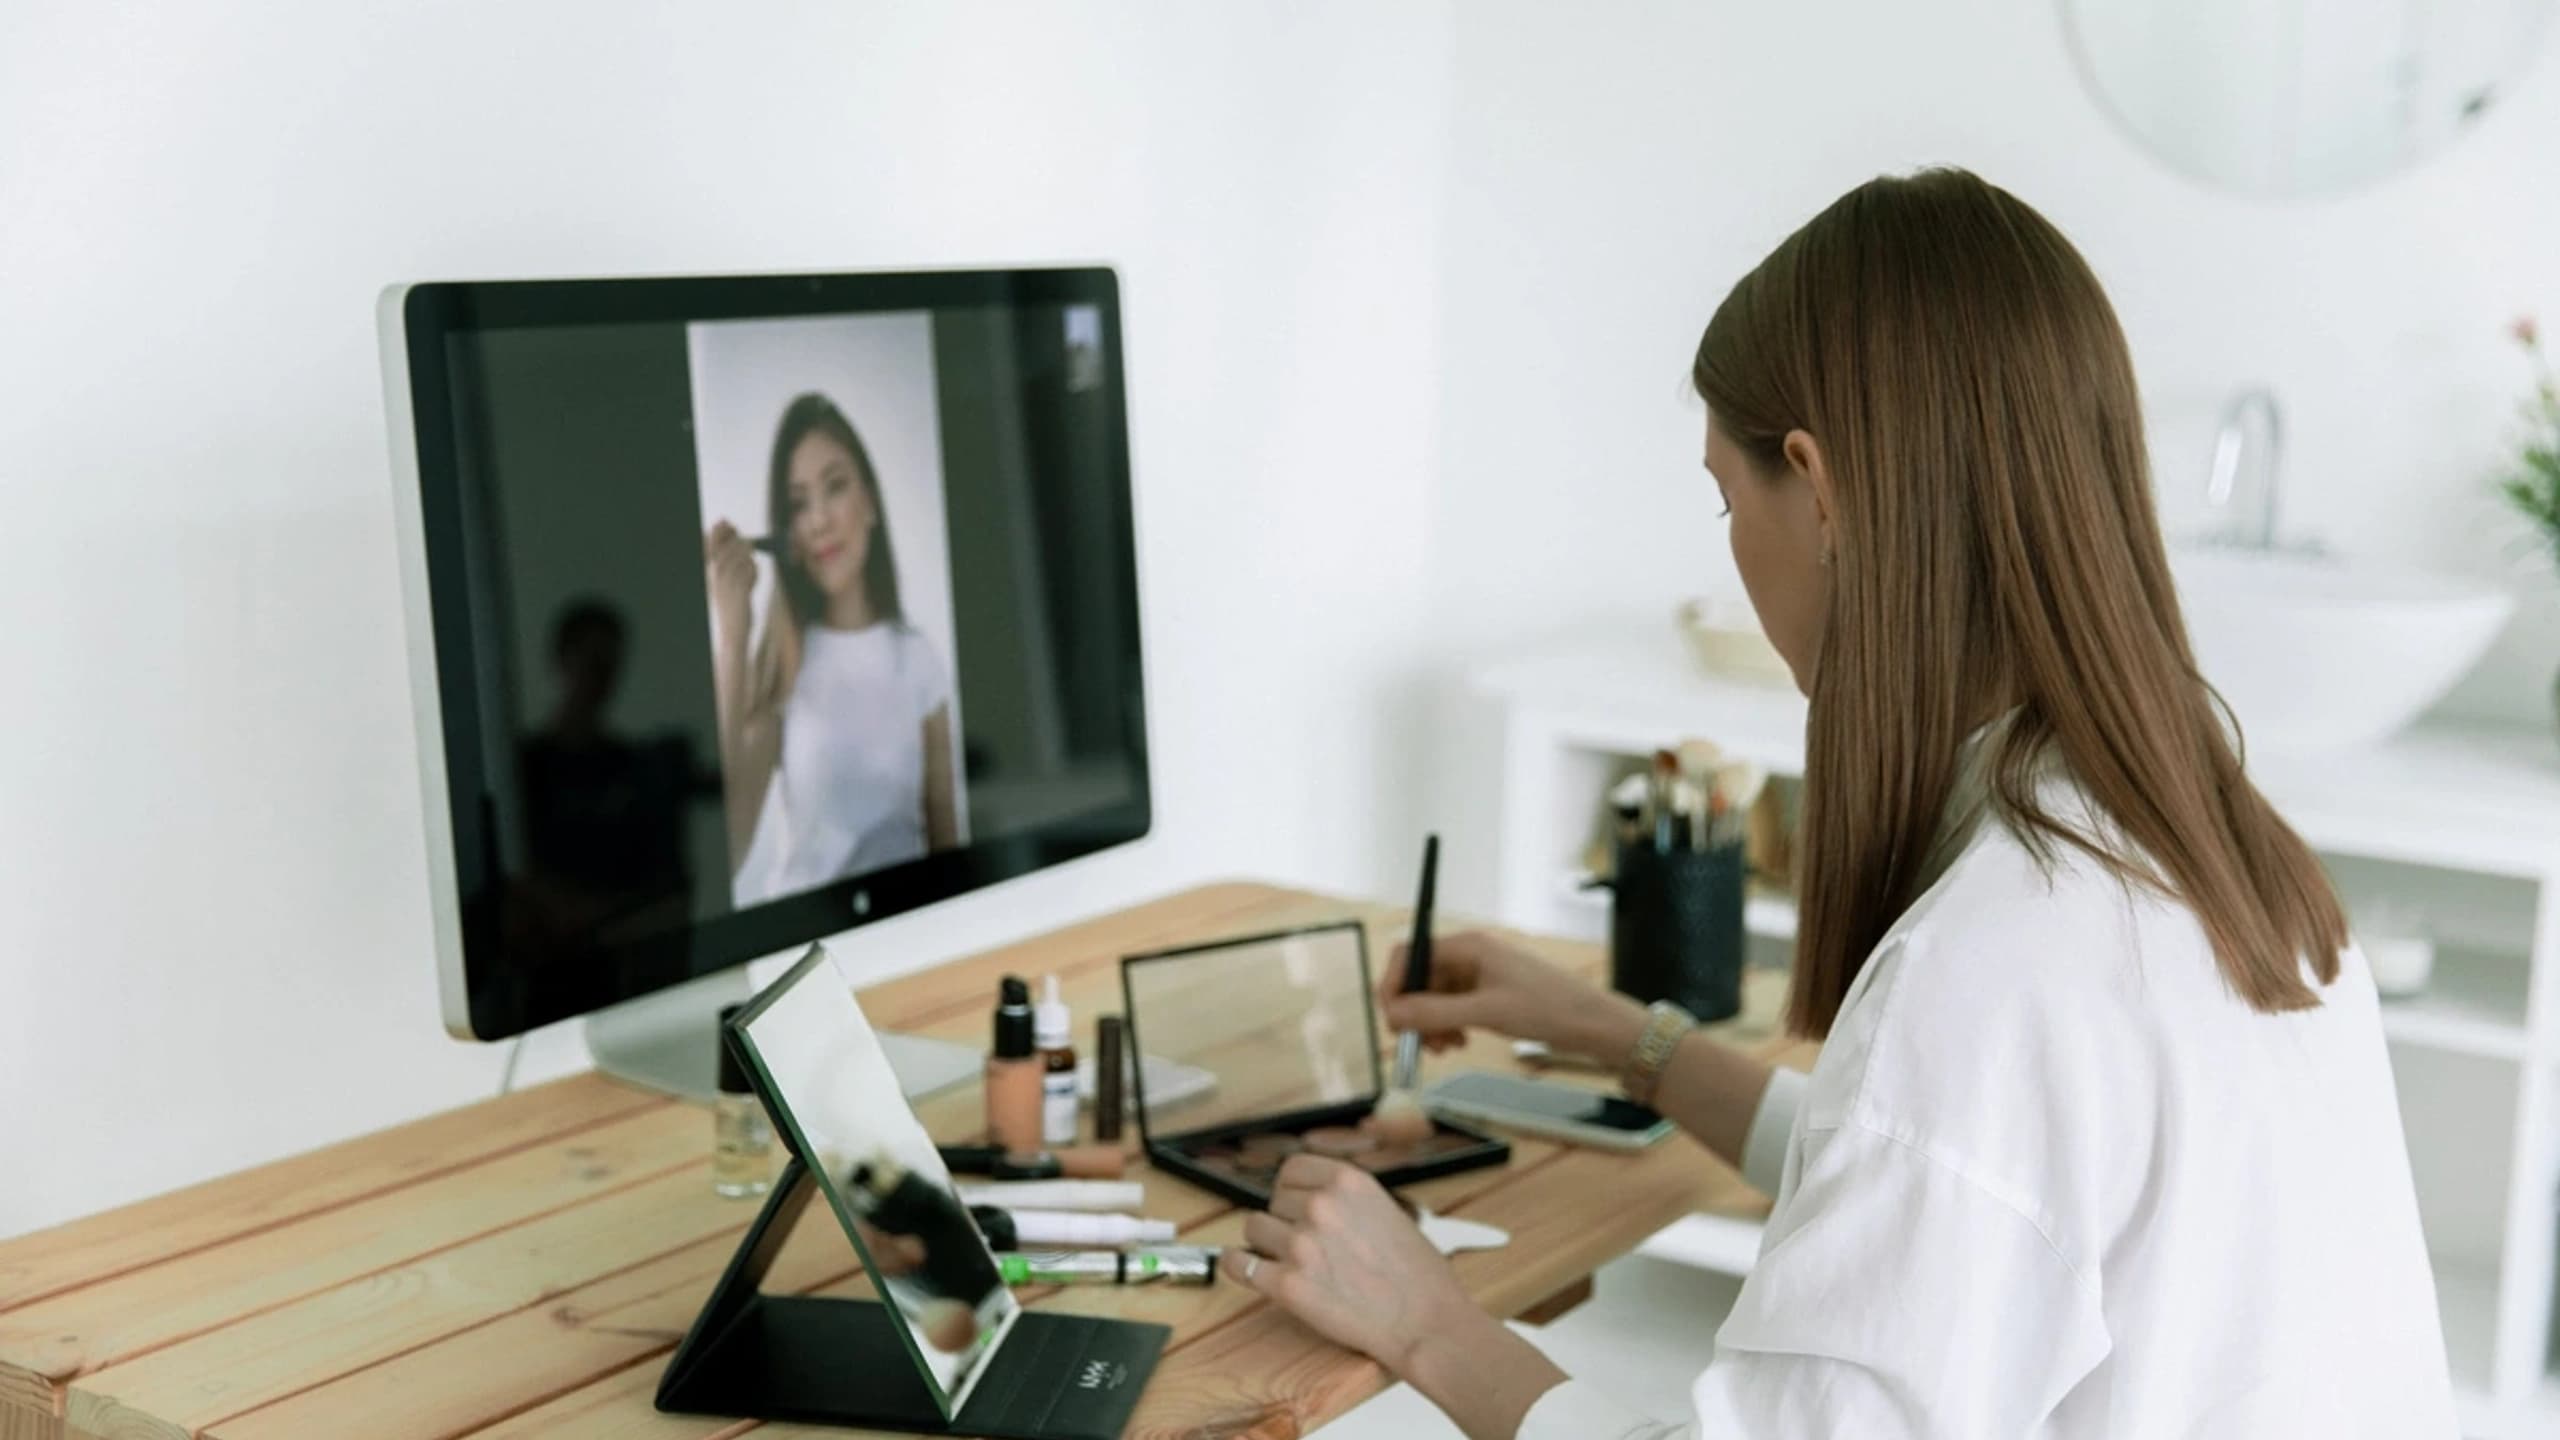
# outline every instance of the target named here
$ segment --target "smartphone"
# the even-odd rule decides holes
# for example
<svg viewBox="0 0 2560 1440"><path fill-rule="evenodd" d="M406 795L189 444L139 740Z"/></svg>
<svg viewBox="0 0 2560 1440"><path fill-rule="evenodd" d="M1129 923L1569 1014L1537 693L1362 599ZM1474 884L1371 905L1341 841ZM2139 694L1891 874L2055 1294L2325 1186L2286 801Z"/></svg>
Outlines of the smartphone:
<svg viewBox="0 0 2560 1440"><path fill-rule="evenodd" d="M1454 1076L1428 1089L1422 1098L1427 1111L1457 1121L1493 1126L1601 1148L1635 1150L1657 1143L1672 1131L1672 1123L1650 1109L1624 1099L1564 1085L1493 1073L1471 1072Z"/></svg>

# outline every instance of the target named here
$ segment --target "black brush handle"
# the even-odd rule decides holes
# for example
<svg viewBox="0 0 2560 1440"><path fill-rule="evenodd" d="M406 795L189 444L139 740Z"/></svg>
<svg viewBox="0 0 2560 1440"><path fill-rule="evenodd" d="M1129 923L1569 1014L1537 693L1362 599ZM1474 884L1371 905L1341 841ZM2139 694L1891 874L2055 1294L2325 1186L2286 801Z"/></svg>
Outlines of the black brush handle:
<svg viewBox="0 0 2560 1440"><path fill-rule="evenodd" d="M1402 988L1406 994L1426 990L1430 984L1433 917L1440 838L1435 834L1427 835L1420 881Z"/></svg>
<svg viewBox="0 0 2560 1440"><path fill-rule="evenodd" d="M1402 984L1402 993L1415 993L1429 988L1431 973L1432 915L1435 896L1439 843L1436 833L1427 836L1420 884ZM1421 1046L1420 1034L1408 1030L1399 1035L1393 1084L1396 1090L1411 1091L1418 1077Z"/></svg>

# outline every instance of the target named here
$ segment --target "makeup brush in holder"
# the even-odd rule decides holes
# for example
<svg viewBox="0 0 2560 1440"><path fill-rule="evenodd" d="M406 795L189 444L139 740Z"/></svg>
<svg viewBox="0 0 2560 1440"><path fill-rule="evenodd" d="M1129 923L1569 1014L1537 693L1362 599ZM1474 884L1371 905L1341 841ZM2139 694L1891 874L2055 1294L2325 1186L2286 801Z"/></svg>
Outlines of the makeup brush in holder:
<svg viewBox="0 0 2560 1440"><path fill-rule="evenodd" d="M1766 778L1754 766L1725 759L1713 743L1695 740L1653 756L1643 813L1629 819L1621 805L1610 888L1612 987L1642 1002L1668 1000L1704 1023L1739 1014L1745 951L1746 818Z"/></svg>
<svg viewBox="0 0 2560 1440"><path fill-rule="evenodd" d="M1726 1019L1740 1012L1744 947L1744 851L1739 844L1699 850L1658 851L1649 846L1620 847L1612 891L1610 942L1612 987L1641 1002L1669 1000L1702 1022Z"/></svg>

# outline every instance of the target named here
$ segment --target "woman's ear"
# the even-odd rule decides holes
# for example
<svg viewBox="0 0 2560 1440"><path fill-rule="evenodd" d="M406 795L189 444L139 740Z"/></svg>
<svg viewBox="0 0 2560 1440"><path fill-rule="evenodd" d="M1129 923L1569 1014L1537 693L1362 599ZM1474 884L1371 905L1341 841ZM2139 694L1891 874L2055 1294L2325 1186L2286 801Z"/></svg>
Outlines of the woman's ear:
<svg viewBox="0 0 2560 1440"><path fill-rule="evenodd" d="M1834 547L1833 531L1834 495L1831 473L1820 442L1807 431L1798 429L1789 431L1782 443L1782 449L1790 470L1810 487L1814 502L1823 562L1829 563Z"/></svg>

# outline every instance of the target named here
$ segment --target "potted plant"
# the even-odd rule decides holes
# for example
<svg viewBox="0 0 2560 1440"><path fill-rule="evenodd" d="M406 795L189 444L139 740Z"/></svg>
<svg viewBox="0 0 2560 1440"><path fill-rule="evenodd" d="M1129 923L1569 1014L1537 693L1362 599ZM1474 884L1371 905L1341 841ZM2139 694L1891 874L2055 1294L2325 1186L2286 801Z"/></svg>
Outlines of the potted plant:
<svg viewBox="0 0 2560 1440"><path fill-rule="evenodd" d="M2534 389L2520 407L2524 424L2520 449L2498 481L2501 494L2535 529L2542 544L2560 561L2560 379L2556 379L2536 322L2529 316L2517 319L2510 328L2511 335L2527 354ZM2560 675L2555 675L2553 697L2556 717L2560 717Z"/></svg>

